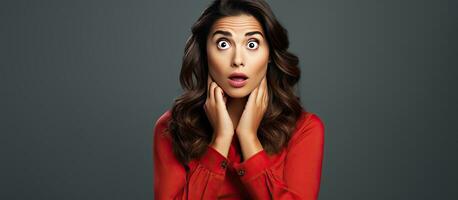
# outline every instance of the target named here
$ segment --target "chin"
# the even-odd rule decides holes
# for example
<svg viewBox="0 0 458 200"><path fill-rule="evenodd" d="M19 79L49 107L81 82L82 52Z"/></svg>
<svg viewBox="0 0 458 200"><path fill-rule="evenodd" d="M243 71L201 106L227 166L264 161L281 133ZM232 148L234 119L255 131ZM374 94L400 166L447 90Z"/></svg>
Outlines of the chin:
<svg viewBox="0 0 458 200"><path fill-rule="evenodd" d="M243 98L248 96L249 95L251 91L245 88L229 88L231 89L225 90L223 91L231 98Z"/></svg>

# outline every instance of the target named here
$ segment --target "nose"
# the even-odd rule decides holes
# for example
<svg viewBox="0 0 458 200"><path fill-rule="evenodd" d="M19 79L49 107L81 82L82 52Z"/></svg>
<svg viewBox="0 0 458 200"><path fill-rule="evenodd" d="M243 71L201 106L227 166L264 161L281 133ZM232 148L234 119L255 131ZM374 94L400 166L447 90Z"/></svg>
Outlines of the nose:
<svg viewBox="0 0 458 200"><path fill-rule="evenodd" d="M240 48L236 47L234 53L232 62L232 66L235 67L244 66L243 53L243 48Z"/></svg>

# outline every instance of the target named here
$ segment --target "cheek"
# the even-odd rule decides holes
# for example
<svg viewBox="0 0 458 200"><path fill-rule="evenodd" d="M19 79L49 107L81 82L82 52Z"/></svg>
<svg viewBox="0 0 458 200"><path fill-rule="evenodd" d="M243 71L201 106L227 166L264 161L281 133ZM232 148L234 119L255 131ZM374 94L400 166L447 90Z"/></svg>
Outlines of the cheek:
<svg viewBox="0 0 458 200"><path fill-rule="evenodd" d="M267 70L267 66L263 66L262 68L259 68L255 75L255 76L252 83L250 84L254 84L250 87L252 87L252 91L253 90L259 85L266 74Z"/></svg>
<svg viewBox="0 0 458 200"><path fill-rule="evenodd" d="M219 84L221 84L221 82L224 76L225 72L225 68L227 60L224 56L219 53L210 50L208 51L207 52L207 60L209 71L210 74L215 81Z"/></svg>
<svg viewBox="0 0 458 200"><path fill-rule="evenodd" d="M258 78L260 77L259 81L260 80L262 80L262 78L265 74L267 70L268 64L268 53L264 53L266 54L259 54L258 56L254 57L253 58L250 66L252 66L253 74Z"/></svg>
<svg viewBox="0 0 458 200"><path fill-rule="evenodd" d="M250 61L251 65L257 72L261 71L266 68L268 63L269 57L269 52L268 48L260 48L259 51L250 56L251 57Z"/></svg>
<svg viewBox="0 0 458 200"><path fill-rule="evenodd" d="M262 56L252 60L252 64L251 66L253 67L251 72L252 76L252 82L250 82L250 90L253 90L259 85L263 78L266 74L268 66L268 57L266 56Z"/></svg>

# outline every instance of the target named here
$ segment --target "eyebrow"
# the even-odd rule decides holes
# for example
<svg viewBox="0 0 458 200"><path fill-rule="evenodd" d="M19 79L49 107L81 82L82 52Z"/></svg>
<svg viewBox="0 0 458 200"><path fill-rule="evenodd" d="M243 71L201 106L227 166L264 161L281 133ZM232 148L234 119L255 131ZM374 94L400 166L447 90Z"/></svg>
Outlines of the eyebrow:
<svg viewBox="0 0 458 200"><path fill-rule="evenodd" d="M216 31L212 34L212 38L217 34L221 34L225 36L231 37L232 35L231 33L227 31L218 30ZM245 33L245 36L249 36L257 34L262 35L260 36L264 37L262 33L259 31L253 31Z"/></svg>

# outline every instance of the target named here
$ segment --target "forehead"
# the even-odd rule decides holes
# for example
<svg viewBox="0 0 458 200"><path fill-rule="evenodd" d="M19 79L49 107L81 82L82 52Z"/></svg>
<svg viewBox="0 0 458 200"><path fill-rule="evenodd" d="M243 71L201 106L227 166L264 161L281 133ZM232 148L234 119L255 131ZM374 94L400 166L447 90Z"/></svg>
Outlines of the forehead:
<svg viewBox="0 0 458 200"><path fill-rule="evenodd" d="M250 15L242 14L243 15L233 16L229 16L218 19L212 26L211 31L211 33L217 30L226 30L236 32L243 32L242 34L249 30L252 31L256 30L262 32L263 32L263 30L261 25L257 20L256 18Z"/></svg>

